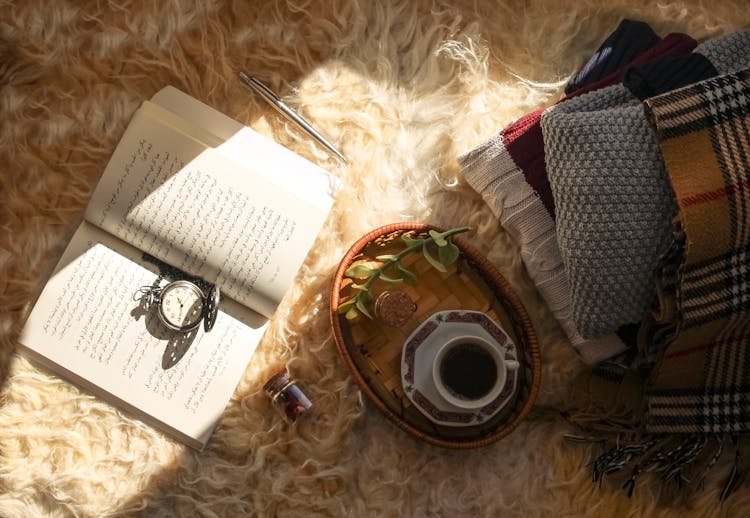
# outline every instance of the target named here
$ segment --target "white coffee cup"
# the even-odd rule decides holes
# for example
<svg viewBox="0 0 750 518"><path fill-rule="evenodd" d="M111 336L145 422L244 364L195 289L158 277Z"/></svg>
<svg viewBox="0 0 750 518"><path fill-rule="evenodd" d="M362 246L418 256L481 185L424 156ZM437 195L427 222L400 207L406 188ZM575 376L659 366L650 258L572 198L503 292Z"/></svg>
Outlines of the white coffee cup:
<svg viewBox="0 0 750 518"><path fill-rule="evenodd" d="M434 385L441 397L454 406L468 410L478 409L492 402L497 398L504 387L508 371L516 370L520 364L515 360L505 360L503 348L498 344L489 342L483 337L469 334L452 338L440 347L434 359L432 372Z"/></svg>

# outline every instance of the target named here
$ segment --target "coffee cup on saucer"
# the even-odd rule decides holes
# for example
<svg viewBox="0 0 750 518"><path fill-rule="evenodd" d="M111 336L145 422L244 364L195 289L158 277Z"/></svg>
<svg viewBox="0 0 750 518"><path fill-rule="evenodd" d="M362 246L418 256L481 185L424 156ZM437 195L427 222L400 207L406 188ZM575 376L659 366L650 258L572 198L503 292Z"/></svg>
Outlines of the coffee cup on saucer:
<svg viewBox="0 0 750 518"><path fill-rule="evenodd" d="M433 314L414 329L405 342L402 350L401 375L404 393L414 406L431 421L442 426L473 426L484 423L501 413L514 400L522 373L517 346L500 324L483 312L467 310L444 310Z"/></svg>
<svg viewBox="0 0 750 518"><path fill-rule="evenodd" d="M449 403L459 408L470 410L482 408L497 398L505 385L507 372L518 369L519 363L515 360L506 360L498 347L481 336L467 334L451 338L438 349L432 365L432 376L435 387L440 395Z"/></svg>

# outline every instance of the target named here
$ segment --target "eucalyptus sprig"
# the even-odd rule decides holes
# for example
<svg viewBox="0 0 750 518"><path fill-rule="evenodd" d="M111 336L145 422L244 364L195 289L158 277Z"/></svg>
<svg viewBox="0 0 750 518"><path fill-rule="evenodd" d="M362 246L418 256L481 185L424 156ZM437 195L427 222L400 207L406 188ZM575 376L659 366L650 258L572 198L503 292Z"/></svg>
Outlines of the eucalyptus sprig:
<svg viewBox="0 0 750 518"><path fill-rule="evenodd" d="M354 283L350 286L359 292L355 295L338 306L338 314L345 314L347 319L354 319L361 313L369 318L373 318L367 307L374 300L369 290L373 283L378 279L391 284L415 284L417 280L416 275L402 264L401 260L407 255L420 251L429 264L441 272L447 272L447 267L454 263L460 255L459 248L451 241L454 235L469 231L471 227L460 227L441 232L430 230L427 237L415 239L407 234L402 234L401 238L407 248L396 254L379 255L375 259L382 262L381 266L375 267L362 263L350 267L343 275L351 278L366 281L360 284ZM431 248L437 248L436 258Z"/></svg>

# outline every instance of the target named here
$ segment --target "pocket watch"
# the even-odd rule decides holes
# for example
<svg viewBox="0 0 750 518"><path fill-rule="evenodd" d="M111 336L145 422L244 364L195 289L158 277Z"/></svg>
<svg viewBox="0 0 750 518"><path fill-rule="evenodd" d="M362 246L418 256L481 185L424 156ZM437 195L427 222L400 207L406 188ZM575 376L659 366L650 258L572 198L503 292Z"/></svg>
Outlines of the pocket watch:
<svg viewBox="0 0 750 518"><path fill-rule="evenodd" d="M158 286L160 278L154 285L140 288L141 297L146 297L146 308L157 305L157 314L161 322L170 329L183 332L189 332L198 327L203 320L205 332L211 331L216 321L220 294L219 286L211 285L207 294L196 284L188 280L178 280L170 282L163 287Z"/></svg>

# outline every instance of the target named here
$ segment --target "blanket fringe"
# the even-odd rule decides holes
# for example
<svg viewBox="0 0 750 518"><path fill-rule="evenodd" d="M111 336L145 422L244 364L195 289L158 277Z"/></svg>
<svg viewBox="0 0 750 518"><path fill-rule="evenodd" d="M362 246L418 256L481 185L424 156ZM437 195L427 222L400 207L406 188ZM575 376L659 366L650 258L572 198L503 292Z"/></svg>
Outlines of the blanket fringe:
<svg viewBox="0 0 750 518"><path fill-rule="evenodd" d="M652 473L664 484L672 483L680 490L691 489L690 493L704 489L706 477L715 467L725 448L727 437L722 435L654 435L631 433L620 433L614 442L599 435L586 435L566 434L564 439L577 443L595 443L601 445L602 450L589 465L593 481L601 486L605 478L612 475L628 473L620 487L626 491L629 498L633 495L637 484L643 474ZM734 446L734 463L720 491L719 499L722 503L741 485L744 475L738 437L732 435L731 440Z"/></svg>

